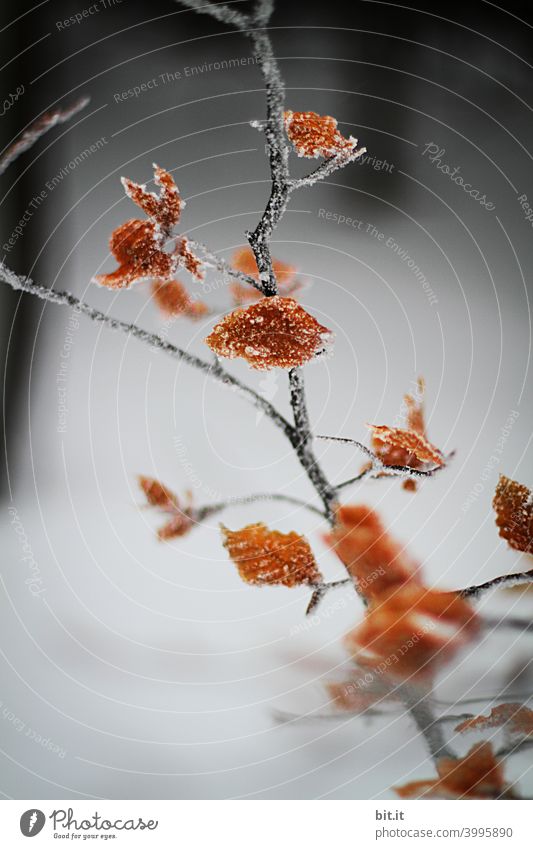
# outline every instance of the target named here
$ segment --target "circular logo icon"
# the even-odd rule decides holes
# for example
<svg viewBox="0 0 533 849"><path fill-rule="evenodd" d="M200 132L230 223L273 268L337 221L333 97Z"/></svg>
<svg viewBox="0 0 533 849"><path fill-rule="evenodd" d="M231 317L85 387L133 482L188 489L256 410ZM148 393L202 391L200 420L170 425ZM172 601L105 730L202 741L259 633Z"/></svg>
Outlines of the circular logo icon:
<svg viewBox="0 0 533 849"><path fill-rule="evenodd" d="M20 829L23 835L27 837L33 837L40 833L44 826L46 821L45 813L37 809L30 809L23 813L20 819Z"/></svg>

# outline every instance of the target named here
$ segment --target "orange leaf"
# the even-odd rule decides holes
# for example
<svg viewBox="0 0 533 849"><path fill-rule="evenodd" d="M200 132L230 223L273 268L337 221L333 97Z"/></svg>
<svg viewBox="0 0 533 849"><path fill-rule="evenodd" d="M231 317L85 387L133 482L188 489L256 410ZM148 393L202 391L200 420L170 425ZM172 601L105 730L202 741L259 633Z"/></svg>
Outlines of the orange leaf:
<svg viewBox="0 0 533 849"><path fill-rule="evenodd" d="M522 552L533 553L533 494L526 486L501 475L495 491L493 502L493 507L496 513L496 523L499 528L499 535L507 541L511 547Z"/></svg>
<svg viewBox="0 0 533 849"><path fill-rule="evenodd" d="M377 425L369 424L368 426L372 431L373 444L390 447L392 449L398 449L407 456L407 462L399 465L410 465L409 461L413 459L422 463L431 463L437 466L444 466L444 459L441 452L420 433L415 431L398 428L392 428L385 425Z"/></svg>
<svg viewBox="0 0 533 849"><path fill-rule="evenodd" d="M438 761L437 770L439 777L434 780L412 782L401 787L394 788L400 798L461 799L485 799L514 798L512 791L505 782L501 763L496 759L490 743L482 742L472 747L466 756L457 759L451 758L443 758Z"/></svg>
<svg viewBox="0 0 533 849"><path fill-rule="evenodd" d="M222 525L223 543L233 561L237 567L241 578L247 583L259 585L270 585L281 584L288 587L304 584L313 584L321 581L322 577L318 569L314 556L307 540L294 531L286 534L271 530L262 523L249 525L237 531L232 531Z"/></svg>
<svg viewBox="0 0 533 849"><path fill-rule="evenodd" d="M286 111L284 115L285 127L288 137L300 157L316 158L321 157L328 157L350 153L357 144L357 140L352 137L344 138L337 128L337 120L329 115L321 116L314 112L298 112Z"/></svg>
<svg viewBox="0 0 533 849"><path fill-rule="evenodd" d="M128 288L134 281L146 278L159 278L167 280L174 276L178 266L184 266L189 272L200 279L203 275L201 262L190 250L188 240L183 237L170 253L164 252L165 242L172 234L172 229L179 219L183 203L180 198L178 189L171 175L165 170L154 165L155 173L155 182L160 188L159 195L146 191L146 187L123 177L122 182L127 194L150 218L146 221L131 219L113 231L110 241L111 251L120 266L110 274L99 275L94 278L96 282L109 288Z"/></svg>
<svg viewBox="0 0 533 849"><path fill-rule="evenodd" d="M525 736L533 735L533 711L521 704L513 703L504 703L493 708L488 716L481 715L467 720L458 725L455 729L456 732L466 732L474 730L483 730L505 726L510 733Z"/></svg>
<svg viewBox="0 0 533 849"><path fill-rule="evenodd" d="M275 296L262 299L246 308L237 308L216 325L205 341L212 350L220 356L228 358L243 357L254 369L267 370L274 367L291 368L302 365L307 361L325 352L333 333L321 325L293 299Z"/></svg>
<svg viewBox="0 0 533 849"><path fill-rule="evenodd" d="M194 524L191 505L189 496L187 503L182 507L178 498L172 491L155 479L139 475L138 481L147 499L149 505L158 508L171 517L158 531L158 537L165 540L176 537L183 536L191 530Z"/></svg>
<svg viewBox="0 0 533 849"><path fill-rule="evenodd" d="M337 511L334 529L326 537L326 542L331 545L356 582L359 592L369 600L376 599L389 589L412 582L420 583L416 573L419 568L418 564L407 555L401 544L386 531L377 513L370 508L363 505L341 506Z"/></svg>
<svg viewBox="0 0 533 849"><path fill-rule="evenodd" d="M473 609L459 595L437 591L411 583L399 588L393 588L375 600L367 610L363 622L346 636L346 644L355 657L398 678L424 678L430 676L442 665L448 661L478 634L479 624Z"/></svg>
<svg viewBox="0 0 533 849"><path fill-rule="evenodd" d="M118 268L112 273L95 276L95 281L101 285L112 289L123 288L128 288L134 281L145 278L156 277L166 279L173 276L177 265L176 259L163 251L164 238L154 222L135 219L130 219L113 231L110 241L110 250L119 264Z"/></svg>
<svg viewBox="0 0 533 849"><path fill-rule="evenodd" d="M195 319L200 318L207 314L208 310L207 305L200 301L196 301L191 298L183 284L177 280L154 280L152 284L152 295L158 307L165 316L172 317L183 315Z"/></svg>
<svg viewBox="0 0 533 849"><path fill-rule="evenodd" d="M145 186L136 183L127 178L122 178L122 182L127 195L145 212L148 217L161 226L166 233L170 232L172 228L179 220L184 203L181 199L175 182L170 173L154 164L154 182L160 189L159 195L147 191Z"/></svg>

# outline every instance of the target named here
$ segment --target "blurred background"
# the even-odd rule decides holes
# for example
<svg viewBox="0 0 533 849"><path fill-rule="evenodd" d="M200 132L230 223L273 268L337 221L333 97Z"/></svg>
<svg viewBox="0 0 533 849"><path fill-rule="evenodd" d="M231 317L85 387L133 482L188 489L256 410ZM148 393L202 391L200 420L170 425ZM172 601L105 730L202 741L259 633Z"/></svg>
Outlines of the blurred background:
<svg viewBox="0 0 533 849"><path fill-rule="evenodd" d="M316 618L304 620L308 592L244 587L220 544L218 520L166 545L156 540L157 517L143 509L136 474L158 477L178 493L190 489L199 505L261 490L313 499L309 484L279 431L240 398L138 342L1 286L0 291L0 361L3 376L1 545L2 579L0 724L3 796L17 798L393 798L392 785L434 774L422 741L401 711L376 719L335 715L324 685L347 674L341 637L362 615L350 592L331 593ZM369 155L320 186L296 193L273 243L278 258L296 265L310 284L301 300L336 336L334 356L309 367L306 380L314 432L366 440L365 422L398 424L404 395L424 375L429 436L444 451L457 451L449 469L410 495L395 482L371 481L345 497L377 506L389 528L423 564L430 584L451 589L528 566L497 537L490 501L500 472L531 485L530 295L533 239L526 204L533 204L531 4L469 2L442 11L431 2L403 5L372 0L279 3L271 22L274 47L287 87L287 107L335 115L342 133L356 135ZM89 94L91 104L68 124L55 128L1 178L2 255L9 266L47 286L70 290L106 312L158 332L200 356L213 319L162 321L145 284L117 294L90 284L92 276L115 267L107 249L110 231L137 211L121 191L120 175L149 183L154 161L171 171L187 203L179 227L229 260L264 208L270 185L262 137L248 124L265 113L261 78L242 35L166 0L100 0L1 5L3 147L42 112ZM531 692L531 637L504 632L489 635L443 674L438 691L441 710L463 699ZM341 577L341 567L322 540L323 524L298 509L271 503L230 509L221 517L232 529L257 520L308 534L327 578ZM349 448L317 443L317 452L333 481L356 475L362 459ZM287 375L260 376L235 362L230 368L287 413ZM212 272L204 284L183 280L219 313L231 308L226 282ZM531 616L531 596L501 595L486 602L492 611ZM532 795L531 763L524 755L512 762L512 776ZM295 174L315 165L292 157ZM455 172L471 187L468 194L452 177Z"/></svg>

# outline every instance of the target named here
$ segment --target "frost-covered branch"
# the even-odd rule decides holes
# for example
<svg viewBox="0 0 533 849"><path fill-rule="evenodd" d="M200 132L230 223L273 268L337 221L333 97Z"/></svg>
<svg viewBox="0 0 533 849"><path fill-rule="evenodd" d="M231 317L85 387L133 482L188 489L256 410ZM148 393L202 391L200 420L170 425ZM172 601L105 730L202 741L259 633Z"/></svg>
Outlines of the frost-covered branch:
<svg viewBox="0 0 533 849"><path fill-rule="evenodd" d="M72 307L92 320L114 330L118 330L143 342L151 347L202 371L209 377L229 387L252 403L256 407L266 413L270 418L285 434L292 441L294 437L294 428L271 403L225 370L218 361L208 362L174 345L158 335L143 329L134 324L116 319L95 308L68 292L58 292L35 283L27 277L17 275L2 262L0 262L0 280L10 285L12 289L28 293L48 302Z"/></svg>
<svg viewBox="0 0 533 849"><path fill-rule="evenodd" d="M360 158L366 151L366 146L358 149L354 149L351 153L334 156L327 159L314 170L307 175L301 178L291 180L289 186L291 192L302 187L309 187L314 185L318 182L326 179L334 173Z"/></svg>
<svg viewBox="0 0 533 849"><path fill-rule="evenodd" d="M71 106L66 109L59 108L44 114L29 126L0 156L0 176L22 154L32 147L38 140L56 125L65 123L86 107L90 101L90 97L82 97Z"/></svg>
<svg viewBox="0 0 533 849"><path fill-rule="evenodd" d="M471 586L455 591L464 598L477 599L487 592L498 587L510 587L533 583L533 568L526 571L499 576L481 584Z"/></svg>
<svg viewBox="0 0 533 849"><path fill-rule="evenodd" d="M209 249L206 245L202 243L187 237L187 241L190 248L194 251L203 255L204 259L219 272L233 278L241 283L249 285L261 292L262 292L262 286L254 277L236 269L231 266L225 260Z"/></svg>

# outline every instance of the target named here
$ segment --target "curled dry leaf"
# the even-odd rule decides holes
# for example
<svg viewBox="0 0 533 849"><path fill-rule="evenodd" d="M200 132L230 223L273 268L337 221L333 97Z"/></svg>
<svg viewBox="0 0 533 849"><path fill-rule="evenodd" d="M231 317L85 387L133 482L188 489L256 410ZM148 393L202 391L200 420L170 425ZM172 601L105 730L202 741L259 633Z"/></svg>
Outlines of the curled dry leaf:
<svg viewBox="0 0 533 849"><path fill-rule="evenodd" d="M466 756L457 759L445 757L439 760L437 764L438 779L412 782L403 786L394 788L399 797L409 799L418 798L441 799L483 799L516 798L508 784L505 782L502 764L496 758L489 742L482 742L472 747Z"/></svg>
<svg viewBox="0 0 533 849"><path fill-rule="evenodd" d="M95 276L94 281L108 288L128 288L136 281L148 278L158 278L167 280L173 277L178 267L183 266L197 277L202 277L201 262L192 252L186 239L181 237L170 252L164 251L166 240L172 237L172 229L178 221L184 203L180 197L178 189L171 175L163 169L154 164L155 182L160 188L159 194L148 192L145 187L125 178L121 179L126 193L148 216L148 220L130 219L113 231L110 241L110 251L120 265L113 273Z"/></svg>
<svg viewBox="0 0 533 849"><path fill-rule="evenodd" d="M384 465L398 465L407 466L414 469L423 470L430 466L441 466L445 463L441 452L427 440L423 401L425 390L425 381L419 377L417 384L416 398L409 394L404 395L404 401L406 409L406 429L369 425L372 431L371 448ZM414 492L417 490L417 481L413 478L408 478L402 482L403 489ZM421 457L430 457L426 461Z"/></svg>
<svg viewBox="0 0 533 849"><path fill-rule="evenodd" d="M247 583L258 585L274 585L279 584L289 587L305 584L321 583L322 577L309 544L305 538L294 531L286 534L269 528L261 522L247 526L237 531L232 531L222 525L223 543L239 572L241 579Z"/></svg>
<svg viewBox="0 0 533 849"><path fill-rule="evenodd" d="M208 308L206 304L201 301L193 300L182 283L177 280L154 280L152 283L152 294L155 302L162 313L168 317L175 317L181 315L194 319L198 319L204 317L208 312Z"/></svg>
<svg viewBox="0 0 533 849"><path fill-rule="evenodd" d="M277 259L273 259L272 267L277 280L280 294L286 296L294 294L303 288L303 282L296 277L296 268ZM234 252L231 263L234 269L250 276L259 282L259 274L253 251L248 247L243 247ZM231 284L229 288L234 301L237 305L251 301L255 301L263 297L261 292L251 286L236 282Z"/></svg>
<svg viewBox="0 0 533 849"><path fill-rule="evenodd" d="M501 474L493 499L493 507L496 513L496 523L499 529L499 535L506 540L512 548L522 552L533 553L533 494L526 486L506 477Z"/></svg>
<svg viewBox="0 0 533 849"><path fill-rule="evenodd" d="M479 623L472 607L457 594L440 592L410 583L402 587L389 590L375 600L367 610L363 622L345 637L346 644L357 660L389 674L394 678L424 679L431 676L479 633Z"/></svg>
<svg viewBox="0 0 533 849"><path fill-rule="evenodd" d="M332 530L326 537L326 542L333 547L336 553L354 579L359 593L369 600L378 599L385 591L413 582L419 584L420 566L405 551L404 547L386 531L377 512L364 505L348 505L338 508L336 515L336 523Z"/></svg>
<svg viewBox="0 0 533 849"><path fill-rule="evenodd" d="M99 275L94 278L97 283L111 289L128 288L132 283L141 279L158 277L164 279L170 278L174 275L178 263L176 258L163 250L164 242L164 237L161 231L154 222L135 219L130 219L113 231L110 241L110 248L111 252L119 264L118 268L109 274Z"/></svg>
<svg viewBox="0 0 533 849"><path fill-rule="evenodd" d="M520 703L504 703L493 708L488 716L480 715L469 719L461 723L455 728L456 732L480 731L505 726L506 730L512 734L522 737L528 737L533 735L533 711Z"/></svg>
<svg viewBox="0 0 533 849"><path fill-rule="evenodd" d="M162 540L183 536L191 530L194 524L190 494L187 494L186 503L182 506L177 496L164 485L157 480L149 477L139 476L139 484L145 495L149 505L157 508L162 512L170 517L166 523L158 530L158 537Z"/></svg>
<svg viewBox="0 0 533 849"><path fill-rule="evenodd" d="M411 430L389 427L385 425L377 425L369 424L368 426L372 431L372 437L373 445L377 443L392 449L389 455L397 448L408 460L401 465L412 465L413 461L423 464L432 464L436 466L444 466L444 459L441 452L421 434Z"/></svg>
<svg viewBox="0 0 533 849"><path fill-rule="evenodd" d="M330 158L328 157L350 154L355 148L358 140L351 136L347 138L343 137L337 127L337 120L329 115L322 116L312 111L300 112L286 111L284 114L285 130L299 157L315 158L320 157Z"/></svg>
<svg viewBox="0 0 533 849"><path fill-rule="evenodd" d="M288 369L299 366L327 351L332 332L322 325L293 299L274 295L244 308L237 308L216 325L205 341L218 356L229 358L243 357L254 369L267 370L276 367Z"/></svg>
<svg viewBox="0 0 533 849"><path fill-rule="evenodd" d="M121 179L126 193L134 203L142 209L148 217L159 225L167 235L179 220L184 203L181 199L176 184L170 173L154 164L154 182L160 189L159 195L147 191L145 185L140 185L126 178Z"/></svg>

